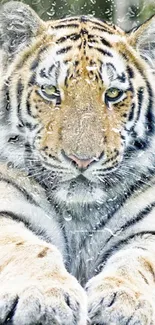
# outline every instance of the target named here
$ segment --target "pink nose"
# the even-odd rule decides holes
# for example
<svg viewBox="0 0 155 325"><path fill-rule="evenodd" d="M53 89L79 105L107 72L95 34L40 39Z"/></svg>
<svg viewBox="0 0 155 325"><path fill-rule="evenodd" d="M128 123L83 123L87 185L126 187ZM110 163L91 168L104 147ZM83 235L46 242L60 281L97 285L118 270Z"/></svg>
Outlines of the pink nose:
<svg viewBox="0 0 155 325"><path fill-rule="evenodd" d="M74 162L75 162L79 169L83 169L88 167L91 163L92 162L97 160L97 157L95 160L95 157L87 159L80 159L76 156L75 155L71 155L67 157L71 158L69 159L72 160Z"/></svg>

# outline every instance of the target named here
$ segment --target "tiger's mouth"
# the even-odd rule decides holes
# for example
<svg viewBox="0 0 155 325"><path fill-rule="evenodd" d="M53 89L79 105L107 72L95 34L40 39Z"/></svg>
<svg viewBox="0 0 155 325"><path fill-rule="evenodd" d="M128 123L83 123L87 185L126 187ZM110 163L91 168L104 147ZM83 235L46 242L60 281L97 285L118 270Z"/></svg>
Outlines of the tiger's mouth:
<svg viewBox="0 0 155 325"><path fill-rule="evenodd" d="M81 191L88 190L86 191L91 191L93 187L93 183L84 176L81 174L74 179L70 181L69 187L69 191L79 191L79 188Z"/></svg>
<svg viewBox="0 0 155 325"><path fill-rule="evenodd" d="M70 181L62 183L62 184L57 186L56 190L53 191L55 192L50 192L49 197L51 194L51 198L57 203L61 205L61 203L66 204L64 205L72 207L70 206L80 205L82 206L90 204L92 205L95 202L100 201L98 200L103 201L103 197L105 196L105 191L98 185L90 181L82 175L81 175L76 178Z"/></svg>
<svg viewBox="0 0 155 325"><path fill-rule="evenodd" d="M51 161L53 160L47 162L43 157L38 154L38 151L32 152L31 146L27 150L27 155L26 162L28 173L40 183L46 190L48 194L49 199L56 204L61 204L65 205L74 206L77 204L82 206L87 205L91 205L96 202L104 202L104 199L112 183L111 178L115 177L116 169L119 170L121 162L120 160L118 165L108 165L105 171L102 165L102 161L99 161L93 164L89 167L82 171L78 169L74 165L69 162L63 161L59 162Z"/></svg>

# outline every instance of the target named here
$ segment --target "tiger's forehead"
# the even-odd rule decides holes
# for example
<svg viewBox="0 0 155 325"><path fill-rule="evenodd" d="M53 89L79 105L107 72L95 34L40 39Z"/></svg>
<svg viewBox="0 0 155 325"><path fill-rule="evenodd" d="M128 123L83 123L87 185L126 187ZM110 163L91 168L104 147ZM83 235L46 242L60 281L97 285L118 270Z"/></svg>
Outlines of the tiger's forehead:
<svg viewBox="0 0 155 325"><path fill-rule="evenodd" d="M77 78L75 79L89 76L91 80L95 77L101 80L104 80L105 85L109 86L109 80L116 79L118 75L120 77L124 74L125 68L125 64L122 58L112 44L113 39L118 42L124 37L123 33L112 25L109 25L105 23L100 23L107 27L107 32L104 27L104 33L99 30L95 31L94 22L90 21L84 23L74 19L74 21L70 20L68 24L57 23L56 27L52 27L53 33L49 42L44 45L44 49L40 55L39 66L37 73L37 80L39 84L45 83L48 84L52 83L54 85L63 84L66 79L71 76ZM112 37L109 42L109 27L111 31L110 36ZM62 29L66 30L62 33ZM59 35L59 28L61 32ZM78 28L75 27L77 24Z"/></svg>
<svg viewBox="0 0 155 325"><path fill-rule="evenodd" d="M80 17L68 18L49 23L48 21L48 42L44 44L40 54L39 67L37 74L37 80L39 84L45 83L48 84L52 83L53 85L62 84L71 75L75 76L75 78L84 76L95 77L102 80L109 85L109 79L117 79L116 70L118 70L118 75L121 76L125 69L125 65L114 44L119 42L126 41L125 34L120 28L110 23L103 22L94 18L86 17Z"/></svg>
<svg viewBox="0 0 155 325"><path fill-rule="evenodd" d="M61 46L67 42L73 44L81 41L81 48L82 46L82 41L87 42L87 47L93 47L98 44L103 45L110 48L115 48L115 44L126 40L125 32L115 25L109 22L103 22L98 19L87 16L78 17L68 18L52 22L51 23L47 22L48 28L48 34L51 35L53 42ZM80 49L80 43L79 46Z"/></svg>
<svg viewBox="0 0 155 325"><path fill-rule="evenodd" d="M72 32L72 31L78 34L85 35L83 34L87 35L92 34L90 35L98 37L97 36L102 38L103 34L107 33L109 35L107 36L113 35L124 36L125 32L113 23L109 22L102 21L96 18L91 17L87 16L83 16L79 17L70 17L52 22L48 22L49 27L49 31L51 28L51 33L54 33L58 38L60 35L60 42L64 40L64 37L62 37L62 31L68 32Z"/></svg>

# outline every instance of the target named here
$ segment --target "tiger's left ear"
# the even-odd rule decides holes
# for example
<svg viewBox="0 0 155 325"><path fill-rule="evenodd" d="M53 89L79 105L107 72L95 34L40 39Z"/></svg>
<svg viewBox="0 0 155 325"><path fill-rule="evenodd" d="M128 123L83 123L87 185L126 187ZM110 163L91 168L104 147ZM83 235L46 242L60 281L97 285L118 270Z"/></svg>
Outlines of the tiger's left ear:
<svg viewBox="0 0 155 325"><path fill-rule="evenodd" d="M9 1L0 7L0 46L8 55L11 58L22 49L30 44L33 38L37 37L38 35L42 33L45 28L45 24L33 10L27 5L21 2L13 1Z"/></svg>
<svg viewBox="0 0 155 325"><path fill-rule="evenodd" d="M129 37L129 41L132 46L137 49L141 56L150 64L152 68L155 68L155 15L154 15L143 24L136 29L133 29L130 33Z"/></svg>

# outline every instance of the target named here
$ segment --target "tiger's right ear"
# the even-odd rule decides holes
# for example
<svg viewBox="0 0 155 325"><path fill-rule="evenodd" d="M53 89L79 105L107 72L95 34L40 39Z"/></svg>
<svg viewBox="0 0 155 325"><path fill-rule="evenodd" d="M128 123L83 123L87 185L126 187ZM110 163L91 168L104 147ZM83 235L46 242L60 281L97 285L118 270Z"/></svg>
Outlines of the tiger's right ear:
<svg viewBox="0 0 155 325"><path fill-rule="evenodd" d="M20 2L10 1L0 7L0 47L12 58L16 52L17 53L22 49L28 45L29 45L33 37L35 37L45 30L45 24L33 10L29 6L24 4Z"/></svg>
<svg viewBox="0 0 155 325"><path fill-rule="evenodd" d="M130 43L139 53L150 65L154 70L155 68L155 15L149 19L137 28L132 30L129 34L128 37Z"/></svg>

